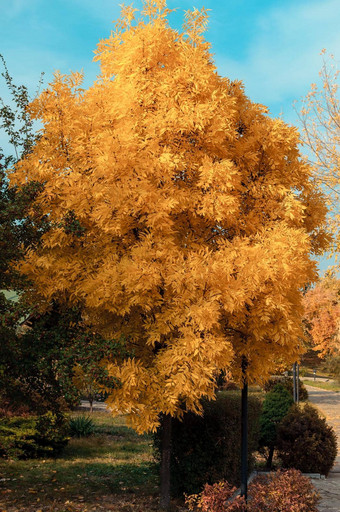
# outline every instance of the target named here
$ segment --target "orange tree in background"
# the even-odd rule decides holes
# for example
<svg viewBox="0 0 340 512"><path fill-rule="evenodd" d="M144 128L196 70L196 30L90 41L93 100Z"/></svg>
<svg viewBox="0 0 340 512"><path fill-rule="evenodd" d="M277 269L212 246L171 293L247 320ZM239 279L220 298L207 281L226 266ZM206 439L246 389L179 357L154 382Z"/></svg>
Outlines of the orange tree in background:
<svg viewBox="0 0 340 512"><path fill-rule="evenodd" d="M340 351L340 281L331 275L327 275L317 283L314 288L309 289L306 293L303 300L305 308L305 319L308 333L311 340L313 349L319 352L319 356L323 358L329 355L337 355Z"/></svg>
<svg viewBox="0 0 340 512"><path fill-rule="evenodd" d="M240 384L242 380L241 361L247 358L247 382L267 378L277 360L291 363L299 357L302 308L300 288L316 278L316 267L309 254L319 254L329 242L323 228L326 211L321 193L310 184L311 168L299 157L297 129L267 115L266 107L251 102L245 95L242 84L219 76L213 63L208 44L202 36L208 19L205 10L187 12L183 34L169 28L165 0L147 0L138 22L131 7L125 7L112 35L99 43L95 59L101 62L101 74L89 90L81 89L81 74L56 75L52 84L30 106L31 115L43 123L42 133L32 152L20 161L11 173L12 184L23 185L28 179L43 183L43 189L35 200L52 225L39 244L28 249L19 269L35 284L28 296L44 310L53 300L80 305L92 330L106 337L125 339L130 357L109 364L109 373L121 382L110 394L108 402L114 410L127 412L130 422L140 432L157 428L160 414L180 416L187 410L199 412L201 397L214 397L216 375L220 369L229 369Z"/></svg>

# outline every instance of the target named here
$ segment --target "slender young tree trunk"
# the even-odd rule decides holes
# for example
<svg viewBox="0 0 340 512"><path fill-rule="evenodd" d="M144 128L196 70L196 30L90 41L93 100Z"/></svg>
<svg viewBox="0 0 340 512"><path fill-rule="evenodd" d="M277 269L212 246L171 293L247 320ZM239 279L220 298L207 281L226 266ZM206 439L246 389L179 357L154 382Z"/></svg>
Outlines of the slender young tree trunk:
<svg viewBox="0 0 340 512"><path fill-rule="evenodd" d="M247 364L248 366L247 360L244 356L242 362L243 385L241 397L241 464L241 497L242 495L247 503L247 490L248 468L248 386L246 374Z"/></svg>
<svg viewBox="0 0 340 512"><path fill-rule="evenodd" d="M162 510L169 510L170 504L170 467L171 445L171 416L168 414L163 417L162 451L161 466L160 477L161 481L160 490L160 506Z"/></svg>
<svg viewBox="0 0 340 512"><path fill-rule="evenodd" d="M269 447L269 452L267 460L267 465L266 463L267 469L269 469L270 470L272 466L272 462L274 451L274 447L273 445Z"/></svg>
<svg viewBox="0 0 340 512"><path fill-rule="evenodd" d="M297 401L297 388L296 371L296 363L294 363L293 366L293 397L295 404Z"/></svg>

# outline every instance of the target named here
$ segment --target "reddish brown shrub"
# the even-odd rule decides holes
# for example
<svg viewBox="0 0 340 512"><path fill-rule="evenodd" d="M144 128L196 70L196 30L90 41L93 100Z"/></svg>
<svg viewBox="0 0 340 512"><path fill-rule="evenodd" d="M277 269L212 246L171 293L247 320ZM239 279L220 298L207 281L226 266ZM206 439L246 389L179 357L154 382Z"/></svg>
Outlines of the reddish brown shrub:
<svg viewBox="0 0 340 512"><path fill-rule="evenodd" d="M225 381L221 387L221 389L224 391L238 391L240 388L235 382L231 381Z"/></svg>
<svg viewBox="0 0 340 512"><path fill-rule="evenodd" d="M317 505L319 498L318 494L308 478L302 475L300 471L293 469L285 471L279 471L266 476L257 476L249 486L249 495L250 497L247 511L252 512L318 512Z"/></svg>
<svg viewBox="0 0 340 512"><path fill-rule="evenodd" d="M220 482L212 485L206 484L203 490L200 494L192 495L186 497L186 504L191 511L200 510L203 512L243 512L246 510L245 505L245 500L239 496L236 496L233 500L233 495L237 489L231 486L228 482Z"/></svg>
<svg viewBox="0 0 340 512"><path fill-rule="evenodd" d="M285 471L280 471L266 475L256 477L249 487L249 495L247 507L243 498L239 496L233 497L236 489L226 482L212 485L206 485L201 493L193 496L186 497L186 504L191 511L216 512L317 512L317 505L319 498L318 494L308 478L303 476L299 470L292 469Z"/></svg>
<svg viewBox="0 0 340 512"><path fill-rule="evenodd" d="M0 397L0 418L7 417L9 418L14 416L19 417L29 417L31 414L28 406L23 404L19 405L15 404L11 404L8 400L3 399L3 397Z"/></svg>

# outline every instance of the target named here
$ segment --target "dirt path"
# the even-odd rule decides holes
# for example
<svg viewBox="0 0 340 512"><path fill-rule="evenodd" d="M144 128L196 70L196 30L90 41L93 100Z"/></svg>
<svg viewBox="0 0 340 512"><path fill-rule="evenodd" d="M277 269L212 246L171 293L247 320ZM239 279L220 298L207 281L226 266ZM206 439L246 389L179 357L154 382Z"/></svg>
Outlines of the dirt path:
<svg viewBox="0 0 340 512"><path fill-rule="evenodd" d="M338 442L338 455L334 466L327 479L319 480L313 480L313 483L318 490L322 499L319 508L320 512L340 512L340 393L324 390L306 385L310 402L317 406L326 417L327 423L333 427L337 436Z"/></svg>

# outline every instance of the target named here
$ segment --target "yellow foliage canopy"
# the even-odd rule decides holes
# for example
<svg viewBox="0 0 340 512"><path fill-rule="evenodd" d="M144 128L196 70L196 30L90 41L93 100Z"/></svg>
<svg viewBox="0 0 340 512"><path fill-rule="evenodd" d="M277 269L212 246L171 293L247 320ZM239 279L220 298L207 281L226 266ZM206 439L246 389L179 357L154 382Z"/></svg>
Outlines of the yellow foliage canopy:
<svg viewBox="0 0 340 512"><path fill-rule="evenodd" d="M81 90L81 75L62 76L57 74L53 83L30 106L31 115L43 122L41 138L30 155L17 165L11 177L13 184L35 179L45 184L37 202L51 221L51 229L44 235L40 246L29 249L20 269L32 279L40 304L47 304L53 299L82 304L86 318L98 332L111 337L123 335L134 357L110 365L110 373L121 380L121 387L110 394L110 407L130 413L133 426L140 431L156 428L159 412L181 415L185 409L198 411L202 396L214 397L216 373L227 368L240 383L242 356L248 359L247 381L266 379L276 361L292 362L299 356L302 310L300 288L316 277L316 267L309 254L321 252L328 241L323 226L326 211L322 196L310 183L310 167L300 159L297 130L267 115L266 107L253 103L245 96L242 84L219 76L202 34L206 23L205 11L186 12L186 27L182 35L169 27L164 0L145 1L144 15L133 25L134 10L126 8L112 35L99 43L95 58L101 63L101 75L89 90Z"/></svg>

